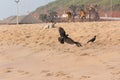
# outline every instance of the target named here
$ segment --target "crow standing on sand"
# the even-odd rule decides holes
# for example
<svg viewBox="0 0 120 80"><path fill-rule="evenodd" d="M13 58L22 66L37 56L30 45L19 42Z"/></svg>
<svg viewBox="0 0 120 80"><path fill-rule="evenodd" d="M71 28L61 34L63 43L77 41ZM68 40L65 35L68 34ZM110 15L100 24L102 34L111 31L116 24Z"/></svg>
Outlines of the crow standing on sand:
<svg viewBox="0 0 120 80"><path fill-rule="evenodd" d="M75 45L79 47L82 46L79 42L76 42L69 37L68 38L68 34L66 34L65 30L61 27L59 27L59 31L60 37L58 37L58 41L62 44L64 44L64 42L68 43L69 44L77 44Z"/></svg>
<svg viewBox="0 0 120 80"><path fill-rule="evenodd" d="M96 35L91 39L86 43L93 42L96 40Z"/></svg>

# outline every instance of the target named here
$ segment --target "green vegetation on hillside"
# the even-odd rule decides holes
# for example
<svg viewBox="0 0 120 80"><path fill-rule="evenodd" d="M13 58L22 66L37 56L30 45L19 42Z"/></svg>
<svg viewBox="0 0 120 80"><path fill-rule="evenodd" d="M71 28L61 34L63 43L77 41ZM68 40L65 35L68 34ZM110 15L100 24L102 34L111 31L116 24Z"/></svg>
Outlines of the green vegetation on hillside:
<svg viewBox="0 0 120 80"><path fill-rule="evenodd" d="M95 4L99 5L101 10L108 11L110 11L111 5L111 1L112 1L112 6L114 11L120 11L120 0L56 0L57 1L54 1L44 6L38 8L33 12L38 13L39 13L39 14L44 12L48 10L62 10L69 9L67 8L71 5L90 5Z"/></svg>

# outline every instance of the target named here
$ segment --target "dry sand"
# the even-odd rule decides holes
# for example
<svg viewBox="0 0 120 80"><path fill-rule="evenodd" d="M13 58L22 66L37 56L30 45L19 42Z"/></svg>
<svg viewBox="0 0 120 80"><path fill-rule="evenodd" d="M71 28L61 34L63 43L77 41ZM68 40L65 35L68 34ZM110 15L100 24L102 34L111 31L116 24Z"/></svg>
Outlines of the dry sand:
<svg viewBox="0 0 120 80"><path fill-rule="evenodd" d="M43 29L42 26L46 24L34 24L12 25L0 25L0 80L120 80L120 21L112 21L106 22L108 21L104 22L89 22L77 23L79 22L73 23L58 23L56 24L56 28L47 29ZM82 47L78 47L75 45L71 45L66 43L64 44L60 44L57 39L59 35L58 31L58 27L63 27L69 35L73 40L78 41L84 46ZM94 43L86 44L87 41L94 36L95 34L97 37L96 41Z"/></svg>

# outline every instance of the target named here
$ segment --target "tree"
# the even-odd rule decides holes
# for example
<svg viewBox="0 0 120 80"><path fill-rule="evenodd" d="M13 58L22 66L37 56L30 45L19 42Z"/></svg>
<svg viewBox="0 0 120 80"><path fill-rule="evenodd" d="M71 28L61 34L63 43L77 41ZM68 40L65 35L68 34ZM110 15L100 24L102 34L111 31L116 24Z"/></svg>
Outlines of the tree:
<svg viewBox="0 0 120 80"><path fill-rule="evenodd" d="M49 14L48 18L49 22L55 22L55 20L57 16L57 12L52 10L49 10L48 13Z"/></svg>
<svg viewBox="0 0 120 80"><path fill-rule="evenodd" d="M71 9L73 13L75 13L77 8L77 6L76 5L72 5L69 7L70 11Z"/></svg>
<svg viewBox="0 0 120 80"><path fill-rule="evenodd" d="M78 11L83 10L85 10L85 5L83 4L78 6Z"/></svg>
<svg viewBox="0 0 120 80"><path fill-rule="evenodd" d="M76 11L77 7L76 5L72 5L68 8L71 10L73 14L72 13L73 20L73 22L76 15Z"/></svg>
<svg viewBox="0 0 120 80"><path fill-rule="evenodd" d="M43 22L47 22L47 14L40 14L39 19L43 21Z"/></svg>

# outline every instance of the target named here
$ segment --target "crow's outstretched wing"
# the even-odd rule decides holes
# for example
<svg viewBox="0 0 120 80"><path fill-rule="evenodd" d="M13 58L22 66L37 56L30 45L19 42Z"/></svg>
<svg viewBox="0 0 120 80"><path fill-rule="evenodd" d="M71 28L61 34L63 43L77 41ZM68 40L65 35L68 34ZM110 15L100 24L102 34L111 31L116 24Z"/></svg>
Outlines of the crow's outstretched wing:
<svg viewBox="0 0 120 80"><path fill-rule="evenodd" d="M83 46L80 44L82 43L76 42L72 39L68 37L66 38L65 38L64 42L68 43L69 44L76 44L77 47Z"/></svg>
<svg viewBox="0 0 120 80"><path fill-rule="evenodd" d="M59 27L59 32L60 36L65 38L66 37L68 36L65 31L62 27Z"/></svg>

